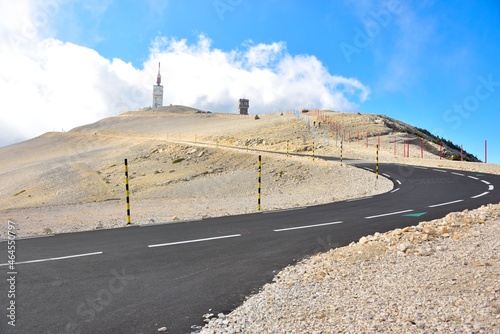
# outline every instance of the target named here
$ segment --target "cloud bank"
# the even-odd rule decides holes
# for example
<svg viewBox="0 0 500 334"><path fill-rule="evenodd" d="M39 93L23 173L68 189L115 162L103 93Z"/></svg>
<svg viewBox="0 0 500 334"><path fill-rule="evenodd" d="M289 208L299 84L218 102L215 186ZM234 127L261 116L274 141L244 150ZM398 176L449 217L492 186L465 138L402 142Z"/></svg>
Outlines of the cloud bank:
<svg viewBox="0 0 500 334"><path fill-rule="evenodd" d="M237 99L244 97L250 98L250 113L264 113L298 109L303 107L353 111L370 95L369 89L356 79L332 75L318 59L309 55L292 55L288 53L284 42L257 44L247 40L239 49L227 51L214 48L208 36L200 35L195 43L166 37L157 37L152 41L148 59L138 68L120 59L106 59L92 49L51 38L50 26L38 11L29 6L17 5L21 20L11 20L7 14L0 14L2 33L0 37L0 90L2 94L2 111L0 115L0 146L37 136L45 132L66 130L126 111L150 106L152 102L152 87L156 80L157 64L161 62L164 104L181 104L212 111L237 113Z"/></svg>

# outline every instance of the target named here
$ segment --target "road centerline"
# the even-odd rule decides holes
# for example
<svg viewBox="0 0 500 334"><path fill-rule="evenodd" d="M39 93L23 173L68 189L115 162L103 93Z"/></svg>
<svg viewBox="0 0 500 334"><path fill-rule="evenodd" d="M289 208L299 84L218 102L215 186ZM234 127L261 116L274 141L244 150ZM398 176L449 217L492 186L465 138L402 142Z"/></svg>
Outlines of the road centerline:
<svg viewBox="0 0 500 334"><path fill-rule="evenodd" d="M234 235L229 235L214 237L196 239L181 241L166 243L158 244L148 245L149 248L160 247L167 246L184 244L201 242L214 240L232 238L239 237L243 236L240 234L232 234Z"/></svg>
<svg viewBox="0 0 500 334"><path fill-rule="evenodd" d="M448 171L444 170L434 168L431 170L444 173L448 173L446 172Z"/></svg>
<svg viewBox="0 0 500 334"><path fill-rule="evenodd" d="M365 219L371 219L381 217L393 215L397 215L398 214L410 212L415 211L412 209L408 209L410 210L405 210L394 212L382 214L371 216L365 217Z"/></svg>
<svg viewBox="0 0 500 334"><path fill-rule="evenodd" d="M338 221L334 222L331 222L318 224L301 226L295 227L285 228L272 230L275 232L280 232L292 230L303 229L310 228L319 227L337 224L341 224L344 222L342 221Z"/></svg>
<svg viewBox="0 0 500 334"><path fill-rule="evenodd" d="M458 200L442 203L431 205L427 207L432 208L442 206L453 204L461 202L463 202L463 200L461 199L459 200Z"/></svg>
<svg viewBox="0 0 500 334"><path fill-rule="evenodd" d="M484 192L478 195L472 196L471 198L475 199L483 196L489 194L489 192Z"/></svg>
<svg viewBox="0 0 500 334"><path fill-rule="evenodd" d="M67 256L49 258L43 259L31 260L25 261L15 262L16 265L21 264L39 263L42 262L54 261L68 259L82 257L90 256L99 255L103 254L103 252L92 252L94 253L89 253L79 254ZM5 264L0 264L0 267L10 265L7 263L3 263Z"/></svg>

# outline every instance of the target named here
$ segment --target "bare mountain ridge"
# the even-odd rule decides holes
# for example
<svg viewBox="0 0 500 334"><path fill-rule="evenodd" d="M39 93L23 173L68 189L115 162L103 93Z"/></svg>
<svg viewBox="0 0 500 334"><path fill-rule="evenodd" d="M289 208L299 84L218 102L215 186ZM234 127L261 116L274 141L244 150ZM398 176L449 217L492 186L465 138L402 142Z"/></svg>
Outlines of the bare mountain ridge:
<svg viewBox="0 0 500 334"><path fill-rule="evenodd" d="M264 175L266 203L266 210L336 201L363 195L370 191L387 191L380 185L374 188L370 182L358 187L355 180L371 178L370 173L347 166L311 158L313 151L316 156L340 156L340 146L335 131L350 133L350 141L343 145L343 159L375 160L375 145L380 134L380 162L420 163L440 161L436 154L439 148L435 143L427 142L423 160L420 156L418 136L410 134L416 128L384 116L324 111L312 111L306 114L290 112L282 113L244 116L237 114L210 113L198 109L181 106L171 106L158 109L127 112L64 132L51 132L21 143L0 148L3 159L0 163L0 215L2 220L13 219L19 221L21 230L26 229L26 235L92 229L98 226L111 227L124 225L124 158L129 159L133 220L141 224L176 219L190 219L255 211L255 174L257 149L281 154L264 153L266 171ZM319 175L335 179L339 184L346 183L345 191L331 195ZM402 143L411 140L411 158L402 159ZM302 157L286 157L286 151L301 153ZM455 168L470 168L456 162L448 161Z"/></svg>

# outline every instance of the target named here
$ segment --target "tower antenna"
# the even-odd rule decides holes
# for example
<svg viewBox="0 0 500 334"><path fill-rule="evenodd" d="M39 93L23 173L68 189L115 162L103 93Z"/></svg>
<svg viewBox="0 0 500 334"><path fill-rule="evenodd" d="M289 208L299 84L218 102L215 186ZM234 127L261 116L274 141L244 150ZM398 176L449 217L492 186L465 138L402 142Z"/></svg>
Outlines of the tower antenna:
<svg viewBox="0 0 500 334"><path fill-rule="evenodd" d="M161 84L161 80L160 67L160 61L158 64L158 68L157 81L157 85L160 85Z"/></svg>

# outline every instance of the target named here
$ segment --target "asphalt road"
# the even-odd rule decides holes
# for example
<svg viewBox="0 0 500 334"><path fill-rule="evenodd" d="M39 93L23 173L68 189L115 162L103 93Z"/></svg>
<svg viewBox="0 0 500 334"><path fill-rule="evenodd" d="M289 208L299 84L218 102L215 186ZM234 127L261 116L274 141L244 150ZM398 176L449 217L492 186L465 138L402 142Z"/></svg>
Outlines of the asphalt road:
<svg viewBox="0 0 500 334"><path fill-rule="evenodd" d="M500 202L500 176L438 169L381 164L380 172L394 181L394 190L381 195L355 200L284 211L268 212L160 225L66 234L16 241L16 262L14 270L7 266L7 242L0 243L0 270L4 278L0 288L0 306L2 310L0 333L44 334L79 333L157 333L158 328L166 326L170 333L190 333L192 325L203 325L202 316L211 308L213 313L228 312L242 303L246 296L256 292L281 269L317 252L346 245L362 236L416 224L421 221L443 217L450 212L476 208L483 204ZM9 303L15 301L15 327L8 324ZM6 280L11 276L16 276L15 298L8 297L11 286ZM374 170L374 165L366 164L358 167ZM335 183L330 187L335 193Z"/></svg>

